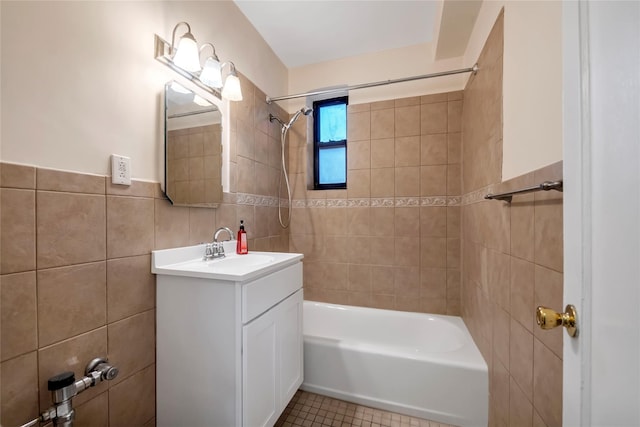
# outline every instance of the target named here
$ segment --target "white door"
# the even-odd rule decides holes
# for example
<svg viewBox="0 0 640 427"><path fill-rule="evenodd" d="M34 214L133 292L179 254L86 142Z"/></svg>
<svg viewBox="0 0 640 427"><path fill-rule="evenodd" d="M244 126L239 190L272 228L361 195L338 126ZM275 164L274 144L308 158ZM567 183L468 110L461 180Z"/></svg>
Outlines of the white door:
<svg viewBox="0 0 640 427"><path fill-rule="evenodd" d="M565 304L575 304L578 312L579 336L575 339L566 338L564 342L563 420L564 426L640 426L640 84L640 1L563 2L564 112L564 178Z"/></svg>

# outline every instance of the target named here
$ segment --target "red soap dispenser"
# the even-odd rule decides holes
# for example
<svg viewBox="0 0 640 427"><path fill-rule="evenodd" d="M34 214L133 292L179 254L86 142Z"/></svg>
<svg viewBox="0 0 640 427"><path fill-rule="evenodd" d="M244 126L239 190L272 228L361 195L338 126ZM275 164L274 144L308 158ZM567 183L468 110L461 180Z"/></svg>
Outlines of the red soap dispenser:
<svg viewBox="0 0 640 427"><path fill-rule="evenodd" d="M247 235L244 226L243 220L240 221L240 226L237 235L237 246L236 250L237 254L247 254L248 252L248 248Z"/></svg>

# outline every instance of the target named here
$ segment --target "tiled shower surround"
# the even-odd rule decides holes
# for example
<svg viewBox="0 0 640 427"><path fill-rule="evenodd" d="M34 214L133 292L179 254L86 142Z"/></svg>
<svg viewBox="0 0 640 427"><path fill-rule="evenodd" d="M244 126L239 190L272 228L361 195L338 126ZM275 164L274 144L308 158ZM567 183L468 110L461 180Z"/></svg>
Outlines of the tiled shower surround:
<svg viewBox="0 0 640 427"><path fill-rule="evenodd" d="M152 250L210 241L217 227L224 225L236 230L240 219L245 220L252 250L288 250L288 232L279 226L275 201L280 160L279 127L268 123L268 113L287 117L278 106L267 106L264 95L247 80L241 79L245 101L231 104L231 193L225 193L223 202L217 209L174 207L164 198L157 183L134 181L131 187L111 185L110 177L55 171L37 167L0 163L1 239L0 284L1 321L0 387L1 409L0 424L4 426L20 425L34 418L52 403L45 381L53 375L68 370L75 371L77 379L83 374L85 365L94 357L107 356L121 371L117 378L86 391L74 399L77 426L150 426L155 424L155 279L150 270L150 254Z"/></svg>
<svg viewBox="0 0 640 427"><path fill-rule="evenodd" d="M304 120L297 121L290 134L290 168L293 193L293 213L290 234L290 250L304 253L305 299L390 309L459 315L460 311L460 228L462 91L349 106L347 120L348 153L348 190L315 191L307 189L309 159L306 144L306 125Z"/></svg>

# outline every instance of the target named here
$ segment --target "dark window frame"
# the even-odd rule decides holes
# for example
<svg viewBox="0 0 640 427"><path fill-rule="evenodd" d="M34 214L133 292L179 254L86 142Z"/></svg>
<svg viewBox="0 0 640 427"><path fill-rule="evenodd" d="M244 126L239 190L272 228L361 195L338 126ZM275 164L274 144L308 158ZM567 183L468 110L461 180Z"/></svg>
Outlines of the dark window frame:
<svg viewBox="0 0 640 427"><path fill-rule="evenodd" d="M321 100L313 102L313 123L314 128L313 132L314 168L314 190L347 189L347 139L337 141L325 142L320 145L320 125L319 114L320 108L333 105L338 105L343 104L348 107L348 96L343 96L339 97ZM345 183L319 184L319 154L321 149L329 148L344 147L345 151L345 163L344 167L345 173ZM347 118L345 112L345 127Z"/></svg>

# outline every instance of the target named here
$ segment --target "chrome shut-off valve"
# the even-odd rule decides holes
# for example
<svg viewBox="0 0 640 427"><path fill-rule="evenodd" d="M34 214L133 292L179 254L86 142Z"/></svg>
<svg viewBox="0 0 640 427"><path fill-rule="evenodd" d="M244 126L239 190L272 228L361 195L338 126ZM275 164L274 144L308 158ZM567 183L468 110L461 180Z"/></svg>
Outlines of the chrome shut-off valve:
<svg viewBox="0 0 640 427"><path fill-rule="evenodd" d="M85 371L85 375L95 377L99 374L100 381L105 380L112 380L117 376L119 372L118 368L108 364L107 359L99 358L95 358L86 366Z"/></svg>
<svg viewBox="0 0 640 427"><path fill-rule="evenodd" d="M72 398L87 389L94 386L103 381L114 379L118 375L119 369L109 364L106 358L95 358L85 367L85 376L80 379L76 380L73 372L64 372L48 379L47 387L51 393L53 406L42 413L39 418L35 419L21 427L28 427L37 425L41 422L52 421L54 426L59 427L73 427L73 423L75 416L75 412L72 406Z"/></svg>

